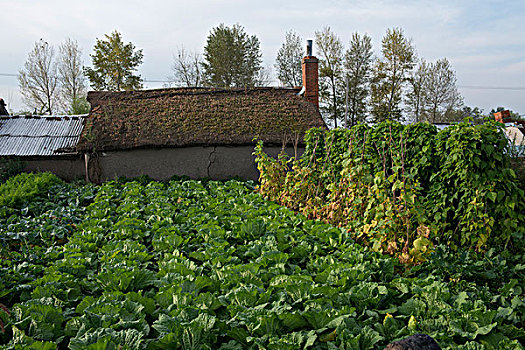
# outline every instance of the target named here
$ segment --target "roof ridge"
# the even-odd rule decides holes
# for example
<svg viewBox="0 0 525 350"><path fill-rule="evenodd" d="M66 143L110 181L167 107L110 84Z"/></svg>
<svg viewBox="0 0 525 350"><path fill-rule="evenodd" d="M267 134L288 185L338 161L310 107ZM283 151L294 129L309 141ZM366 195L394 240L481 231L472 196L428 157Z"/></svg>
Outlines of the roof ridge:
<svg viewBox="0 0 525 350"><path fill-rule="evenodd" d="M116 100L122 100L133 99L137 100L154 99L161 97L188 96L201 96L208 95L213 96L231 94L249 94L258 92L275 91L279 91L284 93L291 92L298 92L300 88L268 87L238 88L195 88L188 87L184 88L167 88L146 90L124 91L92 91L88 92L88 101L96 100L100 98L109 97Z"/></svg>

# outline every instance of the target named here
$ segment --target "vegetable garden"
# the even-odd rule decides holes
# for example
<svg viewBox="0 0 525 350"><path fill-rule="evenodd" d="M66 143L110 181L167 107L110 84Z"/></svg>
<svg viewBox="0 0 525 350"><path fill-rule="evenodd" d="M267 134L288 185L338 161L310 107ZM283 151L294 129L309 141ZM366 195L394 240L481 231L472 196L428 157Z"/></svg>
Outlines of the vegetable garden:
<svg viewBox="0 0 525 350"><path fill-rule="evenodd" d="M251 182L175 180L163 183L141 179L108 182L101 185L66 183L49 174L21 174L0 184L0 349L381 349L392 341L417 333L424 333L434 337L443 349L523 349L525 311L524 290L525 270L523 242L494 224L490 239L498 244L494 247L460 224L455 232L472 233L467 240L457 239L453 232L441 240L433 236L438 227L416 219L415 209L400 205L404 190L424 185L405 184L389 197L393 204L392 214L410 210L409 220L403 220L404 215L369 228L374 234L364 234L346 221L335 222L335 216L316 217L328 222L306 218L327 211L315 206L316 197L304 195L306 202L297 201L295 211L265 199L256 190L269 192L269 172L264 173L260 187ZM424 226L429 228L427 250L387 250L397 226L405 233L408 224L411 246ZM298 171L320 171L297 163L278 181L284 187ZM277 177L290 162L284 159L279 163L264 163ZM383 225L393 234L382 240L376 228ZM312 186L318 190L317 198L324 198L336 192ZM316 178L330 188L331 178L323 174ZM290 200L276 187L272 187L282 200ZM401 246L406 242L399 236L395 242ZM495 198L494 203L508 203L505 199ZM516 214L508 212L510 223Z"/></svg>

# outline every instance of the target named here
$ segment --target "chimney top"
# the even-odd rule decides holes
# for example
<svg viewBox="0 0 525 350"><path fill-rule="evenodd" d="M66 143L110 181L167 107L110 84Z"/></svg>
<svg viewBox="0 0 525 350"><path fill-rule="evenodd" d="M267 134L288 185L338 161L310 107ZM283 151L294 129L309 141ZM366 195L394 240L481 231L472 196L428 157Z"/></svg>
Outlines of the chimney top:
<svg viewBox="0 0 525 350"><path fill-rule="evenodd" d="M319 108L319 99L318 76L318 59L313 56L312 50L312 46L313 40L307 40L307 49L306 56L302 60L303 85L304 91L304 98L314 104L317 109Z"/></svg>

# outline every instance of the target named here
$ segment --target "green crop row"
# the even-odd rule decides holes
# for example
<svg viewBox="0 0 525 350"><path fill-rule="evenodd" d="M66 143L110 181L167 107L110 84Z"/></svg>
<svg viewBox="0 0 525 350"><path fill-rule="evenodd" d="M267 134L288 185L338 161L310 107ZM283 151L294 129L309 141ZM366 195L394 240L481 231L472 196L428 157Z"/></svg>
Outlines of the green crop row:
<svg viewBox="0 0 525 350"><path fill-rule="evenodd" d="M232 182L173 181L165 183L141 181L120 182L114 181L99 186L66 184L51 187L14 207L1 207L0 228L0 291L1 349L301 349L381 349L391 341L422 332L434 337L443 349L523 349L525 310L523 283L525 276L524 256L453 252L439 245L427 263L413 267L400 264L398 260L357 245L345 230L312 220L264 199L254 191L253 183Z"/></svg>

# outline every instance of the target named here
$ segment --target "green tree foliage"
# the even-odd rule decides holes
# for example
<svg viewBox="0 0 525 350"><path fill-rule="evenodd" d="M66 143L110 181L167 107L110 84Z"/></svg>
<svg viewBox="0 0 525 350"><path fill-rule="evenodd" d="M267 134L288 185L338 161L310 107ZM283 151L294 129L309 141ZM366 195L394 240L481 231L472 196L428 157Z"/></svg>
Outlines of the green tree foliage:
<svg viewBox="0 0 525 350"><path fill-rule="evenodd" d="M354 125L358 122L363 122L367 115L368 109L367 102L369 95L371 72L373 60L373 56L371 40L370 36L366 35L361 36L357 32L352 35L349 48L345 54L344 65L348 89L348 116L349 120L345 120L345 126L350 127Z"/></svg>
<svg viewBox="0 0 525 350"><path fill-rule="evenodd" d="M57 77L57 64L55 60L55 49L45 41L41 39L36 42L25 63L23 68L19 71L19 87L24 103L37 114L42 114L44 113L51 114L56 112L58 107L58 89L59 83Z"/></svg>
<svg viewBox="0 0 525 350"><path fill-rule="evenodd" d="M335 127L338 128L338 120L340 120L343 114L344 89L343 68L343 45L339 37L327 26L321 31L316 31L315 36L320 58L319 76L320 104L321 112L328 117L326 118L333 122Z"/></svg>
<svg viewBox="0 0 525 350"><path fill-rule="evenodd" d="M92 88L96 90L106 90L115 91L140 89L142 86L142 78L138 75L134 75L138 65L142 63L143 57L142 50L135 50L135 46L131 42L126 44L122 40L122 36L118 31L114 31L110 36L106 34L104 40L98 39L94 47L94 53L90 55L93 62L93 68L89 67L84 68L85 74L89 78Z"/></svg>
<svg viewBox="0 0 525 350"><path fill-rule="evenodd" d="M302 72L301 61L303 54L301 37L293 31L286 32L285 40L278 52L275 64L275 68L277 72L277 77L284 86L294 87L302 85Z"/></svg>
<svg viewBox="0 0 525 350"><path fill-rule="evenodd" d="M409 74L415 65L416 57L416 51L411 40L406 38L402 29L398 28L388 29L382 40L382 56L376 62L374 68L374 75L372 81L371 97L372 99L372 113L375 121L390 120L401 120L402 116L401 103L403 99L403 90L409 78Z"/></svg>
<svg viewBox="0 0 525 350"><path fill-rule="evenodd" d="M89 113L91 107L89 103L85 97L78 97L73 100L72 101L70 107L68 111L69 114L77 115L81 114L85 114Z"/></svg>
<svg viewBox="0 0 525 350"><path fill-rule="evenodd" d="M222 24L212 29L208 36L206 45L204 49L204 63L203 63L205 78L208 84L217 87L246 87L258 85L262 68L262 57L259 40L255 35L251 36L247 34L242 26L237 23L231 27Z"/></svg>
<svg viewBox="0 0 525 350"><path fill-rule="evenodd" d="M450 121L461 121L467 118L472 121L472 123L478 125L484 123L489 117L484 112L482 108L476 107L463 106L463 107L454 111L450 115Z"/></svg>

